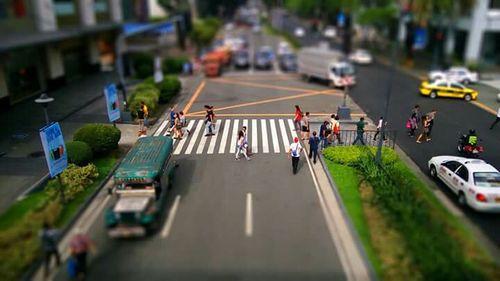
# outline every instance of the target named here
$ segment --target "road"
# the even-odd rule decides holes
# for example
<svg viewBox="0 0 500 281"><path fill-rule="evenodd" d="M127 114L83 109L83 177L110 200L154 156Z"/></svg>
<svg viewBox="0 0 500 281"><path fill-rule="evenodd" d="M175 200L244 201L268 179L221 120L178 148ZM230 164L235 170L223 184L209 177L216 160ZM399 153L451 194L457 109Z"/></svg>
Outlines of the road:
<svg viewBox="0 0 500 281"><path fill-rule="evenodd" d="M295 76L273 71L227 71L222 78L200 81L199 96L182 96L177 108L187 113L192 135L176 143L172 158L179 164L173 188L168 199L168 212L160 230L149 238L128 240L112 240L107 237L101 210L96 210L98 219L91 223L89 232L98 245L98 254L91 262L88 280L140 280L146 276L150 280L347 280L337 247L328 226L325 211L308 164L302 159L298 174L294 176L286 152L295 133L291 127L294 104L300 103L304 110L325 115L334 111L342 99L342 94L325 86L302 82ZM235 132L245 124L248 128L248 139L254 153L251 160L234 160ZM218 122L217 135L205 138L203 128L203 108L205 104L215 105ZM277 41L262 34L254 34L251 43L257 45L269 44L275 46ZM161 122L151 134L164 135L166 131ZM354 113L361 112L351 103ZM63 272L55 279L64 280Z"/></svg>

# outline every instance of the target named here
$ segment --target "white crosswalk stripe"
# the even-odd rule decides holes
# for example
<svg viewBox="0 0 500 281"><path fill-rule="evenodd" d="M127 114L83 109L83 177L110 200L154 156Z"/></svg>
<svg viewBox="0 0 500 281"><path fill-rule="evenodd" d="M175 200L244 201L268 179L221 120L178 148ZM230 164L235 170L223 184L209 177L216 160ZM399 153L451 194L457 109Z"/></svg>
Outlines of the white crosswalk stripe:
<svg viewBox="0 0 500 281"><path fill-rule="evenodd" d="M214 131L216 135L206 137L204 135L206 128L203 119L189 121L185 129L190 131L190 134L185 133L181 140L174 140L174 155L212 155L216 153L220 154L235 153L238 132L243 126L247 126L247 135L248 141L253 153L260 153L264 154L275 153L286 153L290 145L290 135L292 139L297 136L292 119L233 119L217 120ZM168 129L168 122L163 121L153 135L158 136L164 135Z"/></svg>

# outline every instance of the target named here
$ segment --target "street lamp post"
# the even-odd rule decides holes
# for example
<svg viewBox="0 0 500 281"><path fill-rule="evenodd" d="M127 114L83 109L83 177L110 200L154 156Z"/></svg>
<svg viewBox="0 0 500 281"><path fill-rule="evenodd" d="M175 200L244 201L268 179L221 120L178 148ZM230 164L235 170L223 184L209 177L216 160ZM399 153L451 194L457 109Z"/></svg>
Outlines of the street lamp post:
<svg viewBox="0 0 500 281"><path fill-rule="evenodd" d="M43 106L46 124L47 126L50 122L47 109L49 103L53 102L55 99L51 97L49 97L46 93L42 93L39 98L35 99L35 103L40 104Z"/></svg>

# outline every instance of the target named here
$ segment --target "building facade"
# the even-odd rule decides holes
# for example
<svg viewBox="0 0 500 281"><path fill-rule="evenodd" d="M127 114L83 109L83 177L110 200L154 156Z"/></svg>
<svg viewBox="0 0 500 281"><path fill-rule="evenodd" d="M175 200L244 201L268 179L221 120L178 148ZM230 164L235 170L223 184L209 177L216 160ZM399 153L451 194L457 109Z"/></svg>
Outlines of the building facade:
<svg viewBox="0 0 500 281"><path fill-rule="evenodd" d="M124 21L137 21L142 16L147 19L147 4L140 0L0 0L0 107L5 108L25 99L38 95L43 91L55 89L84 75L102 70L114 64L115 56L115 38L121 30L121 26Z"/></svg>

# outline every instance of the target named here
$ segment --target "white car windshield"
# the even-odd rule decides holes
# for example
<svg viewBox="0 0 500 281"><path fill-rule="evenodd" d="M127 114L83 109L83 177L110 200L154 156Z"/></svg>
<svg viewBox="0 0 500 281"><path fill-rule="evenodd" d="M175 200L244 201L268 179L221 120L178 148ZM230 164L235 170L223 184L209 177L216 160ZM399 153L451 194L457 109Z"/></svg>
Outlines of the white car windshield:
<svg viewBox="0 0 500 281"><path fill-rule="evenodd" d="M474 175L474 182L476 186L481 187L485 187L500 188L500 172L476 172L472 175Z"/></svg>

